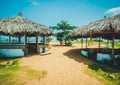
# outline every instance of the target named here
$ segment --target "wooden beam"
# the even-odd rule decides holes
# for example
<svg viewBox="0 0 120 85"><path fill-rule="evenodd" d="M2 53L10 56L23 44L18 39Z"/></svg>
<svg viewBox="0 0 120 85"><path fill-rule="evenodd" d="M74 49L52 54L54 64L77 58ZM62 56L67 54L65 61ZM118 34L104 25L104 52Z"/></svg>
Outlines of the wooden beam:
<svg viewBox="0 0 120 85"><path fill-rule="evenodd" d="M114 33L112 36L112 48L111 59L111 63L114 64Z"/></svg>
<svg viewBox="0 0 120 85"><path fill-rule="evenodd" d="M24 56L27 55L27 45L26 47L27 41L27 36L28 35L24 34L24 46L25 44Z"/></svg>
<svg viewBox="0 0 120 85"><path fill-rule="evenodd" d="M112 54L114 57L114 33L112 36Z"/></svg>
<svg viewBox="0 0 120 85"><path fill-rule="evenodd" d="M9 34L9 43L11 43L11 36Z"/></svg>
<svg viewBox="0 0 120 85"><path fill-rule="evenodd" d="M81 40L81 47L83 50L83 37Z"/></svg>
<svg viewBox="0 0 120 85"><path fill-rule="evenodd" d="M45 36L43 36L43 54L45 51Z"/></svg>
<svg viewBox="0 0 120 85"><path fill-rule="evenodd" d="M18 39L18 43L21 43L21 36L19 34Z"/></svg>
<svg viewBox="0 0 120 85"><path fill-rule="evenodd" d="M100 50L100 35L99 37L99 52Z"/></svg>
<svg viewBox="0 0 120 85"><path fill-rule="evenodd" d="M39 44L38 37L39 37L37 33L36 38L36 51L38 55L39 53L40 48L39 50Z"/></svg>
<svg viewBox="0 0 120 85"><path fill-rule="evenodd" d="M87 48L87 36L86 38L86 50Z"/></svg>
<svg viewBox="0 0 120 85"><path fill-rule="evenodd" d="M107 39L107 48L109 48L109 39Z"/></svg>
<svg viewBox="0 0 120 85"><path fill-rule="evenodd" d="M27 42L27 37L25 33L24 35L24 43L26 46Z"/></svg>
<svg viewBox="0 0 120 85"><path fill-rule="evenodd" d="M0 36L0 44L1 42L1 34Z"/></svg>
<svg viewBox="0 0 120 85"><path fill-rule="evenodd" d="M95 32L92 34L113 34L113 32L109 31L103 32L105 31L101 32Z"/></svg>

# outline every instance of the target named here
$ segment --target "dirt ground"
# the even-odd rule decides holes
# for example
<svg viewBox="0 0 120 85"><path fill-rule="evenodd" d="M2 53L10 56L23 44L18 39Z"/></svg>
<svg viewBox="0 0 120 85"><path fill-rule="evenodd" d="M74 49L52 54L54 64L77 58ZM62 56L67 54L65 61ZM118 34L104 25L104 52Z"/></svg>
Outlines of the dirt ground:
<svg viewBox="0 0 120 85"><path fill-rule="evenodd" d="M80 49L81 45L74 45L70 47L64 46L59 46L59 44L57 43L53 43L51 44L51 48L48 52L48 54L42 55L28 55L27 57L21 58L21 65L24 66L29 66L34 69L37 70L45 70L47 71L47 75L43 78L39 80L33 80L29 81L24 85L103 85L102 83L98 81L94 78L89 77L88 75L84 73L84 68L88 68L86 67L93 62L81 56L80 55Z"/></svg>

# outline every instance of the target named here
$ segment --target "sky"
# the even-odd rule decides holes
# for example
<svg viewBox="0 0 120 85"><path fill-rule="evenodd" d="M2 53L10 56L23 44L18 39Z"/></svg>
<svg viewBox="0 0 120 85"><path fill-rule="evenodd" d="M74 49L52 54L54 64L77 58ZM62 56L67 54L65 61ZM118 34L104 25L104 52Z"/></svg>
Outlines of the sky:
<svg viewBox="0 0 120 85"><path fill-rule="evenodd" d="M79 26L85 25L91 22L101 19L105 16L112 16L118 14L120 14L120 0L0 0L0 18L3 18L17 16L20 11L25 19L26 18L27 18L36 22L40 24L42 24L49 27L50 26L55 26L62 20L68 21L67 22L71 25L80 27Z"/></svg>

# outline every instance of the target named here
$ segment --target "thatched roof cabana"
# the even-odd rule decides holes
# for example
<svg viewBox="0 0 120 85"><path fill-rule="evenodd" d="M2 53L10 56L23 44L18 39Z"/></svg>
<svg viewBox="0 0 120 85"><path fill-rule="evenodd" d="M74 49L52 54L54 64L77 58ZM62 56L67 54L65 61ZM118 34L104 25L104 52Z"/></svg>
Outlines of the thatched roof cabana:
<svg viewBox="0 0 120 85"><path fill-rule="evenodd" d="M110 57L111 57L111 60L115 59L114 58L115 53L114 52L114 39L120 39L120 14L118 14L118 15L110 17L104 17L104 18L88 24L88 25L83 26L75 29L69 34L70 37L75 38L86 38L86 50L87 48L87 37L99 37L99 52L100 50L100 37L105 38L109 40L110 38L112 41L112 49ZM119 53L118 51L117 53Z"/></svg>
<svg viewBox="0 0 120 85"><path fill-rule="evenodd" d="M45 45L45 36L48 36L53 34L53 33L50 29L45 26L34 22L28 19L23 18L21 13L19 13L18 16L14 17L4 18L0 18L0 35L5 35L9 36L9 42L6 43L0 42L0 54L10 57L8 56L10 55L12 56L17 56L15 55L13 55L16 50L16 53L17 55L17 52L19 55L20 56L22 56L28 54L29 49L33 51L35 51L35 53L39 53L37 54L41 53L40 49L43 49L42 53L44 53L47 46L48 48L48 45ZM35 41L36 39L36 42L29 43L27 37L32 37L30 36L34 36L36 37ZM11 43L11 36L19 37L18 38L18 42L16 43ZM38 38L40 36L42 36L43 37L42 42L41 44ZM21 36L24 36L24 43L21 43ZM21 51L19 53L18 52L17 49L18 50ZM8 52L9 55L7 55L6 54L8 53L5 52ZM21 54L20 54L19 54L20 53L21 52Z"/></svg>
<svg viewBox="0 0 120 85"><path fill-rule="evenodd" d="M19 13L18 16L15 17L3 18L0 19L0 34L4 34L9 35L7 34L12 35L22 35L27 34L32 35L36 35L36 33L39 35L49 35L53 34L51 30L49 30L46 26L39 24L36 23L28 19L23 18L21 13Z"/></svg>
<svg viewBox="0 0 120 85"><path fill-rule="evenodd" d="M116 35L117 34L116 38L119 38L117 37L118 35L119 33L120 35L120 14L117 15L112 17L106 17L102 19L98 20L94 22L92 22L87 25L74 29L69 35L72 37L81 37L93 35L96 34L94 35L100 34L113 33L113 31Z"/></svg>

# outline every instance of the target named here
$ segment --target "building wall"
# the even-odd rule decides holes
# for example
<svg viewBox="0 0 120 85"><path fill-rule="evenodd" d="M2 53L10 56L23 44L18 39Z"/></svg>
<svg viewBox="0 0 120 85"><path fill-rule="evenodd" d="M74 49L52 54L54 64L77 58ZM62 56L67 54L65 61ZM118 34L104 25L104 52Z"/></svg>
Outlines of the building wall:
<svg viewBox="0 0 120 85"><path fill-rule="evenodd" d="M23 49L0 49L0 55L6 57L12 58L13 57L20 57L24 56L24 52Z"/></svg>

